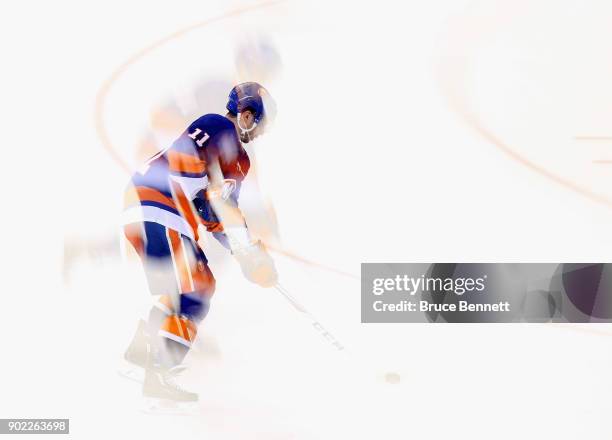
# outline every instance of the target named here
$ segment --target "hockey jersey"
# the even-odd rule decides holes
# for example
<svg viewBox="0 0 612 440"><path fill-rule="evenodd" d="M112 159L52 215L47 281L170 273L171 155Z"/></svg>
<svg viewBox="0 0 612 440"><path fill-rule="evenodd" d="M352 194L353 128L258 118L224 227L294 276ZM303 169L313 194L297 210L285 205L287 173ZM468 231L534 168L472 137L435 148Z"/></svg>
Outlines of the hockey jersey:
<svg viewBox="0 0 612 440"><path fill-rule="evenodd" d="M232 197L236 201L241 183L248 172L250 165L249 157L240 142L233 123L225 117L217 114L207 114L194 121L171 145L148 160L142 169L133 174L125 196L124 224L147 221L161 224L193 239L198 240L198 224L203 224L209 232L223 232L223 226L215 216L210 214L210 210L203 210L209 215L199 215L197 207L206 206L205 191L209 184L209 164L218 163L223 179L232 181L235 187Z"/></svg>

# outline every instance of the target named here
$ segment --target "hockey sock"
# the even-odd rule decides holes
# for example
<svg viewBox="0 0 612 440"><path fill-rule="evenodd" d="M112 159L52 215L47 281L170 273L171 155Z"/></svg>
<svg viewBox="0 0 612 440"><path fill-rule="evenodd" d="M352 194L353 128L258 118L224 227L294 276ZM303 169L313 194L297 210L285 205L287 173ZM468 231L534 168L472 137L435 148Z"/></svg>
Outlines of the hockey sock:
<svg viewBox="0 0 612 440"><path fill-rule="evenodd" d="M182 363L190 348L188 345L195 335L195 326L190 322L184 318L179 318L176 314L168 315L165 312L154 306L151 310L149 315L148 324L149 333L151 336L151 346L155 353L152 361L163 368L171 368Z"/></svg>

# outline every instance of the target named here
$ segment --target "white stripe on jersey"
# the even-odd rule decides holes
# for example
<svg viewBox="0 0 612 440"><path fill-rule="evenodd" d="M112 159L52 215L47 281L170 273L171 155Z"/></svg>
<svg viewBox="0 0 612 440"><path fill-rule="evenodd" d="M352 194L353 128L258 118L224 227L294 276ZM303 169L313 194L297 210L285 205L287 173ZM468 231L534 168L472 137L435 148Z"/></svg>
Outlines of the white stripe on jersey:
<svg viewBox="0 0 612 440"><path fill-rule="evenodd" d="M200 177L191 177L179 176L170 174L169 178L178 183L185 194L189 200L193 200L198 192L208 187L208 176Z"/></svg>
<svg viewBox="0 0 612 440"><path fill-rule="evenodd" d="M195 241L193 230L187 221L182 217L166 210L153 206L144 206L136 205L126 209L122 214L122 224L126 225L133 223L138 223L146 221L157 223L166 227L174 230L190 238Z"/></svg>

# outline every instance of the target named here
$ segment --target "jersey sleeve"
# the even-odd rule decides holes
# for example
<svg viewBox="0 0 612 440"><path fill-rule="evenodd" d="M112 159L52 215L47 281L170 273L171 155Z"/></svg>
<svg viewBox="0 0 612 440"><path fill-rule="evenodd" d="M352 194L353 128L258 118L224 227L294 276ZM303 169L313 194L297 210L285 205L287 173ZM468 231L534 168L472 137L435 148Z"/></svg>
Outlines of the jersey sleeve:
<svg viewBox="0 0 612 440"><path fill-rule="evenodd" d="M171 146L164 154L166 160L168 165L168 176L170 180L176 182L189 200L193 199L198 192L206 187L208 183L206 162L198 153L196 141L199 138L195 135L202 133L202 129L198 131L187 129Z"/></svg>
<svg viewBox="0 0 612 440"><path fill-rule="evenodd" d="M195 178L203 178L206 174L206 161L199 156L194 140L190 136L189 131L185 131L172 145L166 152L165 155L168 161L169 173L176 176Z"/></svg>
<svg viewBox="0 0 612 440"><path fill-rule="evenodd" d="M202 117L192 123L183 138L185 143L176 145L184 152L194 151L201 162L196 162L199 166L203 164L203 174L206 186L194 192L189 192L190 199L197 212L199 222L218 239L223 238L232 248L250 241L246 223L238 205L238 196L242 182L246 176L250 167L248 155L241 144L233 122L220 115L209 114ZM213 188L233 187L233 192L227 196L219 196L223 192L209 191ZM187 173L200 170L189 170L184 167L180 171L182 181L191 177Z"/></svg>
<svg viewBox="0 0 612 440"><path fill-rule="evenodd" d="M237 133L232 123L230 122L231 126L217 133L211 140L206 149L206 163L218 162L224 179L232 179L240 183L246 176L250 167L250 161L247 154L239 140Z"/></svg>

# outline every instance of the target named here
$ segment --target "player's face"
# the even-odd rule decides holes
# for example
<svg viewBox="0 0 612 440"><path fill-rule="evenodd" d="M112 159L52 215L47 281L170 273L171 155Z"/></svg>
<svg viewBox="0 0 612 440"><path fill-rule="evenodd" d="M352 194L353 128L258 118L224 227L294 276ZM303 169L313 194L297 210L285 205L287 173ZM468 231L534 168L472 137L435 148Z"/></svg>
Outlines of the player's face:
<svg viewBox="0 0 612 440"><path fill-rule="evenodd" d="M254 115L248 110L241 114L240 125L250 131L246 132L242 132L240 136L242 142L247 143L253 140L257 137L263 133L263 125L257 125L254 129L253 126L255 124Z"/></svg>
<svg viewBox="0 0 612 440"><path fill-rule="evenodd" d="M255 123L254 118L254 116L252 112L248 110L247 110L240 114L240 125L243 127L247 129L251 129L252 128L254 123Z"/></svg>

